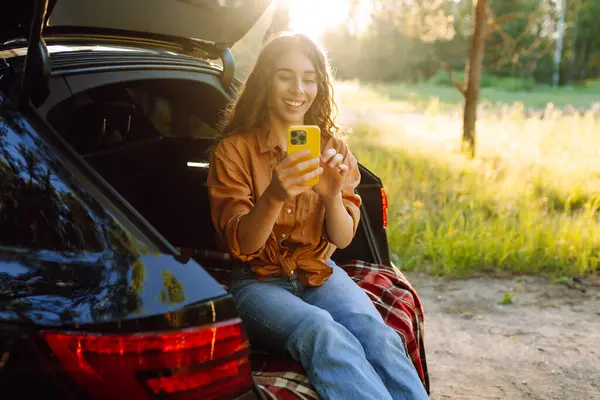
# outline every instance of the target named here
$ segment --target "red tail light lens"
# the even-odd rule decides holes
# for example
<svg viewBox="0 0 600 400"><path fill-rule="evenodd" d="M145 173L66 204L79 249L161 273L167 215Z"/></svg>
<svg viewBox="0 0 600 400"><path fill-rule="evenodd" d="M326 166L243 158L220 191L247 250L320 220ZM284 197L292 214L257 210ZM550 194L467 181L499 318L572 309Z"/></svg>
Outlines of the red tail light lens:
<svg viewBox="0 0 600 400"><path fill-rule="evenodd" d="M388 223L388 212L387 214L388 206L388 200L387 195L384 189L382 187L381 191L382 209L383 223L383 227L386 228Z"/></svg>
<svg viewBox="0 0 600 400"><path fill-rule="evenodd" d="M189 330L163 333L138 333L126 335L99 334L72 332L42 332L43 336L66 371L72 377L96 399L175 399L179 400L202 399L217 399L248 390L252 387L251 372L248 361L249 345L240 320L236 319L228 322Z"/></svg>

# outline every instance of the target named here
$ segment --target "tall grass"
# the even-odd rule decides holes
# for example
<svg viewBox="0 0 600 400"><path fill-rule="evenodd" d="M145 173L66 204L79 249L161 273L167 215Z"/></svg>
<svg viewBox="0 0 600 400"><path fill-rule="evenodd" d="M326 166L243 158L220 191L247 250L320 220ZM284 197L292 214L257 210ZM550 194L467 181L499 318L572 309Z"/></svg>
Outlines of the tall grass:
<svg viewBox="0 0 600 400"><path fill-rule="evenodd" d="M403 268L430 272L435 274L463 276L484 271L519 273L545 272L559 276L570 276L597 273L600 262L600 119L590 111L582 115L567 115L550 106L538 116L527 116L522 105L502 106L478 121L478 159L472 163L457 153L460 136L460 119L458 114L431 113L398 114L399 104L381 101L381 108L370 103L371 111L378 109L380 113L363 114L345 103L344 116L353 123L353 133L348 140L358 160L382 178L390 200L388 233L392 257Z"/></svg>

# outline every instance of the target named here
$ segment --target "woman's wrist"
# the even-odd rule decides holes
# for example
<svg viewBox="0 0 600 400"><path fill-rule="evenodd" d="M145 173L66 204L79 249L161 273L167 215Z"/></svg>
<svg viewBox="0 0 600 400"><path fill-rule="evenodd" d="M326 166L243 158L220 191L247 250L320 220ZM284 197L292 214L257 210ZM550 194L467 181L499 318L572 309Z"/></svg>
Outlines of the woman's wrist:
<svg viewBox="0 0 600 400"><path fill-rule="evenodd" d="M337 195L330 197L326 196L322 196L322 200L325 206L326 210L335 207L340 204L343 204L342 199L342 195L343 194L339 193Z"/></svg>
<svg viewBox="0 0 600 400"><path fill-rule="evenodd" d="M266 202L269 208L273 208L282 207L285 200L284 199L280 199L275 193L270 184L265 190L263 193L262 197Z"/></svg>

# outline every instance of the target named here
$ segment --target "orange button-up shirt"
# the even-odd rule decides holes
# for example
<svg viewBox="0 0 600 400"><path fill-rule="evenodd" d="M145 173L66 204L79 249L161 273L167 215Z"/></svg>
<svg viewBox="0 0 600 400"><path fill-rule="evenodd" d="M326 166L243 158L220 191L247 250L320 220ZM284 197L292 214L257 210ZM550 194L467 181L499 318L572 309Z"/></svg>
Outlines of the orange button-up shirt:
<svg viewBox="0 0 600 400"><path fill-rule="evenodd" d="M249 213L270 183L274 168L285 157L285 153L280 147L276 137L266 129L235 134L222 140L215 149L209 169L208 182L212 218L221 246L234 257L251 265L253 271L261 277L282 275L291 276L297 268L300 281L307 286L321 286L332 273L332 269L326 262L337 248L329 241L325 224L325 207L318 194L311 190L303 193L291 200L285 201L269 238L261 248L252 254L241 254L237 233L241 218ZM360 174L356 160L344 142L331 136L322 135L321 152L333 148L344 156L343 161L348 167L342 190L343 204L353 220L353 233L355 233L360 219L361 197L354 192L360 181Z"/></svg>

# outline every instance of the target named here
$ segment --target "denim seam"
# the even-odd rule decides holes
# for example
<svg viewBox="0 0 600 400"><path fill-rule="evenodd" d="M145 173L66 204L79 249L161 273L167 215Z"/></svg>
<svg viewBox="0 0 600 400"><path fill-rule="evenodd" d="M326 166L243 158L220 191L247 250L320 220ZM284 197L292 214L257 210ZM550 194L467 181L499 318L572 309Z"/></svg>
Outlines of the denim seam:
<svg viewBox="0 0 600 400"><path fill-rule="evenodd" d="M290 335L290 336L286 342L291 340L294 344L300 353L302 353L306 356L310 358L311 358L311 352L305 349L305 347L298 344L296 340L292 337L294 335ZM325 382L321 380L319 376L313 373L312 375L317 384L321 385L321 390L325 390ZM318 393L323 397L323 393L322 392ZM326 398L331 398L331 396L327 396ZM310 382L313 384L314 386L314 382Z"/></svg>
<svg viewBox="0 0 600 400"><path fill-rule="evenodd" d="M306 355L310 355L310 351L300 344L298 342L293 336L294 335L290 335L286 341L291 341L295 345L298 350Z"/></svg>

